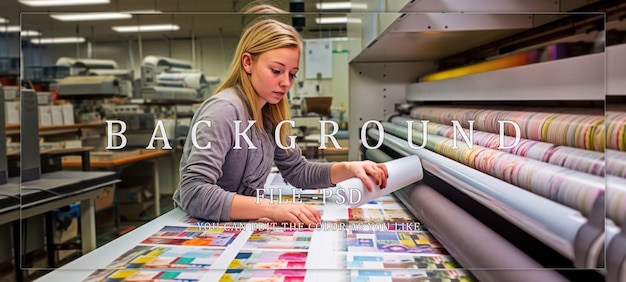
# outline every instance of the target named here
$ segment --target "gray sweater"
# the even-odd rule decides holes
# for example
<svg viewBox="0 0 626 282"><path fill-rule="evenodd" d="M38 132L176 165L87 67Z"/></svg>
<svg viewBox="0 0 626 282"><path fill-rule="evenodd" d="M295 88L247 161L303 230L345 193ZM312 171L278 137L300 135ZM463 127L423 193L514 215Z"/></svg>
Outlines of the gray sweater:
<svg viewBox="0 0 626 282"><path fill-rule="evenodd" d="M242 121L238 132L242 132L247 128L249 119L242 102L233 88L223 91L204 101L192 119L192 125L201 122L196 131L197 147L204 147L211 141L211 147L206 149L196 148L192 142L192 130L190 129L180 163L180 183L173 196L175 203L190 215L196 218L212 221L230 221L230 207L234 193L256 197L256 189L262 189L274 161L285 179L294 186L304 188L320 188L332 186L330 179L330 163L310 163L301 155L297 144L295 150L287 151L278 147L274 140L274 128L268 128L268 134L263 134L253 125L246 134L256 149L249 149L245 137L239 136L241 149L235 149L235 121ZM210 121L210 127L201 121Z"/></svg>

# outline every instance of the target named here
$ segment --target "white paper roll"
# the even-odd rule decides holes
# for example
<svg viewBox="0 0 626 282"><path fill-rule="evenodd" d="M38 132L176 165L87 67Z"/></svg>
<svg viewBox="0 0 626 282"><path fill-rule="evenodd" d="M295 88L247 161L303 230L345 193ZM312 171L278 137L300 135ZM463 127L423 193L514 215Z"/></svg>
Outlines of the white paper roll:
<svg viewBox="0 0 626 282"><path fill-rule="evenodd" d="M197 89L199 89L206 86L207 82L202 73L162 73L157 76L157 82L160 84Z"/></svg>
<svg viewBox="0 0 626 282"><path fill-rule="evenodd" d="M158 56L147 56L142 60L142 65L149 66L147 65L158 67L174 68L191 69L192 65L190 61L181 60L170 58Z"/></svg>
<svg viewBox="0 0 626 282"><path fill-rule="evenodd" d="M372 182L373 186L372 192L369 192L363 183L359 178L351 178L338 183L336 186L336 193L345 199L344 204L350 205L353 208L359 206L382 196L393 192L423 179L423 169L418 155L413 155L386 162L384 163L388 171L389 175L387 182L386 188L380 190L379 186Z"/></svg>
<svg viewBox="0 0 626 282"><path fill-rule="evenodd" d="M62 57L57 60L56 64L57 66L80 67L84 67L92 69L117 69L118 67L117 63L113 60L105 59L96 59L78 58L74 58Z"/></svg>

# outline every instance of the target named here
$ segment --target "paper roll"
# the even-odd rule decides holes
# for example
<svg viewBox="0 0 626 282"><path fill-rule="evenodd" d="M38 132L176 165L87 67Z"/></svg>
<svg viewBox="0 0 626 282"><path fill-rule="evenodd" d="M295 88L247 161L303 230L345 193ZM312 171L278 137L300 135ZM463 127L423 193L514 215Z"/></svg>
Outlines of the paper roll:
<svg viewBox="0 0 626 282"><path fill-rule="evenodd" d="M358 178L351 178L338 183L336 186L336 193L345 199L344 204L350 205L353 208L390 193L407 186L415 182L420 181L423 177L423 169L418 155L412 155L383 163L385 164L389 174L386 187L380 190L379 186L372 182L373 187L372 192L369 192L362 181Z"/></svg>
<svg viewBox="0 0 626 282"><path fill-rule="evenodd" d="M98 69L117 69L118 67L117 63L113 60L103 59L96 59L78 58L74 58L62 57L57 60L56 65L58 66L77 67L81 68Z"/></svg>
<svg viewBox="0 0 626 282"><path fill-rule="evenodd" d="M192 65L190 61L181 60L170 58L158 56L147 56L142 60L142 65L149 66L161 67L170 68L174 68L191 69Z"/></svg>
<svg viewBox="0 0 626 282"><path fill-rule="evenodd" d="M109 69L91 69L87 75L105 75L120 76L124 76L131 77L132 73L128 70L116 69L115 70Z"/></svg>
<svg viewBox="0 0 626 282"><path fill-rule="evenodd" d="M157 76L157 83L164 85L191 88L195 89L199 89L206 86L207 82L202 73L162 73Z"/></svg>

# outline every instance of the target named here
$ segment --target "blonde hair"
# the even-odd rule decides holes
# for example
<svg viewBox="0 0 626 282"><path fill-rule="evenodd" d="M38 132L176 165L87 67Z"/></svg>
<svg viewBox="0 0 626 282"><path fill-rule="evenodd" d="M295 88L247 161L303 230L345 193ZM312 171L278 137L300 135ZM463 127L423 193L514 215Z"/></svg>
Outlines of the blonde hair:
<svg viewBox="0 0 626 282"><path fill-rule="evenodd" d="M266 18L252 23L244 30L234 55L225 80L215 92L220 92L228 88L236 88L239 93L245 108L252 119L256 121L255 125L261 132L265 132L266 122L270 123L272 127L277 125L281 121L290 119L290 112L287 98L283 97L277 104L267 104L260 110L256 107L258 98L257 94L248 75L245 71L242 65L242 57L245 52L249 53L254 61L259 55L265 52L280 48L295 48L300 52L302 49L302 41L296 30L293 27L273 19ZM283 126L279 134L281 141L285 142L287 137L290 133L290 126Z"/></svg>
<svg viewBox="0 0 626 282"><path fill-rule="evenodd" d="M287 12L269 4L257 4L254 2L250 4L256 4L254 5L249 5L243 8L243 12L247 14L288 14Z"/></svg>

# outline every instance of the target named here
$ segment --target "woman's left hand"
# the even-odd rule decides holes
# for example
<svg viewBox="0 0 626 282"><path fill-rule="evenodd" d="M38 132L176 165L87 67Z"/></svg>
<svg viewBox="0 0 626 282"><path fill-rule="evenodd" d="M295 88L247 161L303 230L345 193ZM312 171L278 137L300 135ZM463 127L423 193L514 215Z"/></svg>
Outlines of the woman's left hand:
<svg viewBox="0 0 626 282"><path fill-rule="evenodd" d="M387 179L389 175L385 164L381 163L376 163L368 160L366 161L358 161L348 162L350 172L356 177L362 180L367 190L371 192L373 188L373 184L376 184L381 189L385 188L387 183Z"/></svg>

